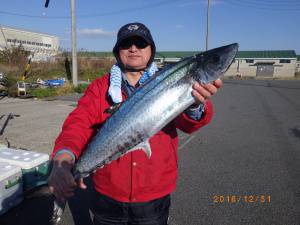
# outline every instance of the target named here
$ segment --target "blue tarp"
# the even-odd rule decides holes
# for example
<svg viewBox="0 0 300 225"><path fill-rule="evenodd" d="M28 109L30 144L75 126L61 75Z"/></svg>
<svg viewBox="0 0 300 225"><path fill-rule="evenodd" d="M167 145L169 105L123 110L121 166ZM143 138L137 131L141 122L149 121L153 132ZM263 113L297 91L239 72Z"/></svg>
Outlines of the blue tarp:
<svg viewBox="0 0 300 225"><path fill-rule="evenodd" d="M65 81L62 79L50 79L52 80L47 80L46 83L46 85L51 86L63 86Z"/></svg>

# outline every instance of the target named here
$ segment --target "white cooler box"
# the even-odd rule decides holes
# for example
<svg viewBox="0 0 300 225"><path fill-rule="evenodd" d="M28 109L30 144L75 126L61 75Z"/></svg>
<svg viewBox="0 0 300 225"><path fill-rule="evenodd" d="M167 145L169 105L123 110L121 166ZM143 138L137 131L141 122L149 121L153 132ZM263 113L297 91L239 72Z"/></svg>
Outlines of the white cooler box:
<svg viewBox="0 0 300 225"><path fill-rule="evenodd" d="M23 190L22 175L21 168L17 166L10 164L6 162L0 162L0 215L1 215L7 211L14 206L15 206L20 203L23 199L22 194Z"/></svg>
<svg viewBox="0 0 300 225"><path fill-rule="evenodd" d="M4 148L0 148L0 162L7 162L14 165L21 167L22 171L23 179L23 190L26 191L31 189L42 184L44 184L47 179L48 172L49 156L48 154L34 152L17 149Z"/></svg>

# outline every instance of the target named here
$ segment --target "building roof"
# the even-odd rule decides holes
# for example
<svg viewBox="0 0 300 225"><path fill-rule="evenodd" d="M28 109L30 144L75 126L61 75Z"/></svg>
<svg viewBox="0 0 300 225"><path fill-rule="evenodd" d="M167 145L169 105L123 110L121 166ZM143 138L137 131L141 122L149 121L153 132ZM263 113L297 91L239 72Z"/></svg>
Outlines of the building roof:
<svg viewBox="0 0 300 225"><path fill-rule="evenodd" d="M9 26L1 25L0 23L0 29L15 30L15 31L24 32L32 33L40 35L50 36L51 37L58 38L58 36L53 35L41 32L31 30L23 29L22 27L22 29Z"/></svg>
<svg viewBox="0 0 300 225"><path fill-rule="evenodd" d="M295 52L294 50L279 50L277 51L239 51L236 58L295 58L297 57L299 61L300 54L297 56ZM163 51L161 52L156 52L155 58L182 58L192 56L201 52L197 51ZM92 57L114 57L113 53L111 52L79 52L77 53L81 56Z"/></svg>
<svg viewBox="0 0 300 225"><path fill-rule="evenodd" d="M195 55L196 54L200 52L192 51L170 51L166 52L156 52L155 58L182 58ZM114 57L113 53L111 52L78 52L78 55L88 57Z"/></svg>
<svg viewBox="0 0 300 225"><path fill-rule="evenodd" d="M296 54L294 50L273 50L271 51L239 51L237 55L237 58L296 58Z"/></svg>
<svg viewBox="0 0 300 225"><path fill-rule="evenodd" d="M182 58L192 56L199 53L200 52L194 51L166 51L162 52L156 52L156 53L155 57L158 58Z"/></svg>
<svg viewBox="0 0 300 225"><path fill-rule="evenodd" d="M279 50L275 51L239 51L236 58L297 58L296 54L294 50ZM191 56L201 52L191 51L173 52L169 51L171 52L157 52L156 55L157 58L181 58Z"/></svg>

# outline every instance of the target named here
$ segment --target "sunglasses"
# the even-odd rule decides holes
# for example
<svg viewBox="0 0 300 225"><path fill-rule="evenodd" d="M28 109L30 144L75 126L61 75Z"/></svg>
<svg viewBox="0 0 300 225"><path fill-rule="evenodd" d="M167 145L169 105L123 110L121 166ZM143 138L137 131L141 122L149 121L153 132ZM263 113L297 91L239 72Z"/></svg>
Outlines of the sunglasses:
<svg viewBox="0 0 300 225"><path fill-rule="evenodd" d="M132 45L135 45L138 49L142 49L146 48L149 44L147 41L142 38L138 38L139 37L135 38L130 38L123 40L120 44L120 48L125 50L129 49Z"/></svg>

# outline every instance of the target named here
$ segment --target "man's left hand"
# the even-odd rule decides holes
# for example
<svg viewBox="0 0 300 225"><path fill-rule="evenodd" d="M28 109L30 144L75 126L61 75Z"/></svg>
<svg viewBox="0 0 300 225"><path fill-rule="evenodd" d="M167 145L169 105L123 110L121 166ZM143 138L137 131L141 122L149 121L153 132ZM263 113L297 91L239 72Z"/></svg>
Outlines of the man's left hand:
<svg viewBox="0 0 300 225"><path fill-rule="evenodd" d="M193 86L192 96L195 98L195 104L199 104L203 103L204 104L207 99L208 99L215 94L218 90L218 89L222 87L222 83L221 79L218 79L214 81L214 82L206 84L201 84L198 82L196 82Z"/></svg>

